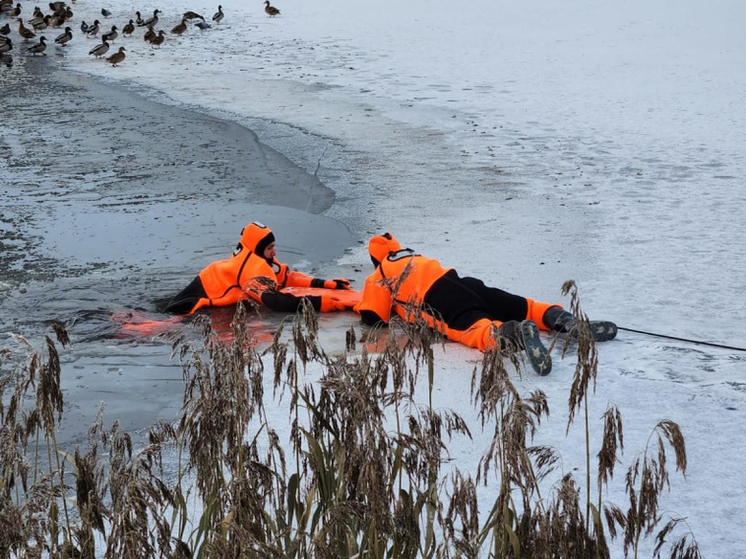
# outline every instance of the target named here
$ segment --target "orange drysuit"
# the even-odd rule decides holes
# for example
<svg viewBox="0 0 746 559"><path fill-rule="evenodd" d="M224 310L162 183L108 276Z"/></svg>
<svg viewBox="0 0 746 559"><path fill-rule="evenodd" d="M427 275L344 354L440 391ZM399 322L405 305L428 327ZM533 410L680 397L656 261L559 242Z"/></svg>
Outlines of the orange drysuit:
<svg viewBox="0 0 746 559"><path fill-rule="evenodd" d="M294 313L303 298L307 298L317 311L325 312L343 309L347 307L330 296L322 295L300 297L280 291L285 287L317 287L331 289L349 289L349 281L342 279L325 280L315 278L291 269L285 264L264 257L265 249L276 240L270 229L261 223L253 222L242 230L241 239L230 258L211 263L183 290L172 299L164 311L176 314L191 314L202 307L230 305L248 297L275 310Z"/></svg>
<svg viewBox="0 0 746 559"><path fill-rule="evenodd" d="M492 329L508 321L522 321L531 318L541 329L549 330L542 319L546 310L559 305L538 302L511 294L496 288L488 287L480 280L468 277L460 278L455 269L443 267L437 260L416 254L411 249L402 249L400 243L389 233L371 238L368 249L376 269L366 280L362 301L355 308L365 323L389 322L392 308L402 319L414 322L411 309L416 308L427 323L441 332L449 339L484 351L494 344Z"/></svg>

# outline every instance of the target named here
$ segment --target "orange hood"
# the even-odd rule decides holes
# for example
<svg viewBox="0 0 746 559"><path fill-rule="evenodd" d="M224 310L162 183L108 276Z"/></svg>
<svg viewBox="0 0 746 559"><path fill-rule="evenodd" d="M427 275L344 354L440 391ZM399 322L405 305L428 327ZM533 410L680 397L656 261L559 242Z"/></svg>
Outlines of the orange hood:
<svg viewBox="0 0 746 559"><path fill-rule="evenodd" d="M240 243L247 249L263 257L263 253L267 246L276 240L274 235L268 227L259 222L252 222L243 229L241 233L241 239Z"/></svg>
<svg viewBox="0 0 746 559"><path fill-rule="evenodd" d="M368 249L371 259L376 267L392 252L396 252L402 249L400 243L389 233L385 233L385 234L372 237L369 242Z"/></svg>

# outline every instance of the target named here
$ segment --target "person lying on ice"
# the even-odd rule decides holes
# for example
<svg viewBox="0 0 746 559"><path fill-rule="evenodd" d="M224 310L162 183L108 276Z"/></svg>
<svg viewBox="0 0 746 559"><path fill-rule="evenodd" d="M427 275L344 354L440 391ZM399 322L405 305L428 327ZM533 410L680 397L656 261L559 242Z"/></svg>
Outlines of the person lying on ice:
<svg viewBox="0 0 746 559"><path fill-rule="evenodd" d="M493 327L497 327L502 338L510 340L525 352L533 369L543 376L551 371L551 360L539 336L539 329L571 333L575 328L574 316L559 305L541 302L511 294L496 288L486 286L481 280L469 277L460 277L455 269L443 267L437 260L416 254L410 249L403 249L400 243L389 233L370 238L368 251L376 270L366 279L362 300L355 308L365 324L388 323L392 309L403 319L414 323L416 318L411 311L413 305L431 327L436 328L449 339L484 351L494 346ZM596 341L612 340L616 335L618 329L612 322L591 322L591 328Z"/></svg>
<svg viewBox="0 0 746 559"><path fill-rule="evenodd" d="M253 222L241 230L241 239L230 258L211 263L184 289L173 298L165 308L165 312L176 314L191 314L203 307L227 306L249 297L271 309L284 312L296 312L303 298L308 299L316 311L326 312L349 309L350 304L341 302L330 294L299 296L281 291L286 287L307 287L343 290L350 290L350 280L340 278L328 280L318 279L290 269L287 265L276 261L275 238L271 230L260 222Z"/></svg>

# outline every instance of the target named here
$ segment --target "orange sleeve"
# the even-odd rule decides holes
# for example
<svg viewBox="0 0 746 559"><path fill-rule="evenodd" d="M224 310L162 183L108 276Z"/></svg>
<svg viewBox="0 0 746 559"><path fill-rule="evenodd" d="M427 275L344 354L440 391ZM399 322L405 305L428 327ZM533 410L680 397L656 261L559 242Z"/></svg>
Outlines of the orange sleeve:
<svg viewBox="0 0 746 559"><path fill-rule="evenodd" d="M379 271L376 271L366 279L361 302L355 306L353 310L365 318L365 315L373 313L383 322L388 323L390 319L392 300L391 291L381 282L382 277Z"/></svg>
<svg viewBox="0 0 746 559"><path fill-rule="evenodd" d="M291 270L287 272L287 279L285 285L287 287L312 287L312 282L314 278L303 273L295 270Z"/></svg>

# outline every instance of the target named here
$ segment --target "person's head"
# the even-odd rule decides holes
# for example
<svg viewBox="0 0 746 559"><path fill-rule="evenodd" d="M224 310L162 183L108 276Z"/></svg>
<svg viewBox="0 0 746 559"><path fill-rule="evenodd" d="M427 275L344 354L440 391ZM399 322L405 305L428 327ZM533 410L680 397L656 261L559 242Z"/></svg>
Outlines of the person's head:
<svg viewBox="0 0 746 559"><path fill-rule="evenodd" d="M375 267L378 267L383 260L392 252L396 252L403 249L397 239L393 237L390 233L385 233L382 235L378 235L371 238L368 245L368 252Z"/></svg>
<svg viewBox="0 0 746 559"><path fill-rule="evenodd" d="M270 261L276 256L275 243L275 236L269 228L260 222L252 222L242 230L240 243L245 248Z"/></svg>

